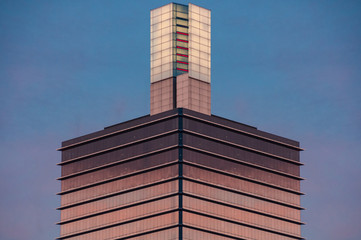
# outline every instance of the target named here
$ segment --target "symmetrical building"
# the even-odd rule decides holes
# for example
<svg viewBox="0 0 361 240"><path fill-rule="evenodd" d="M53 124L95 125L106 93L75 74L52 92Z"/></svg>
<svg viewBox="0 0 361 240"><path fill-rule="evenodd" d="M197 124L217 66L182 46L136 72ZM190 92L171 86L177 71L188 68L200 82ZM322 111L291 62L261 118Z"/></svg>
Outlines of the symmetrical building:
<svg viewBox="0 0 361 240"><path fill-rule="evenodd" d="M299 142L261 131L256 128L210 114L210 11L191 4L189 6L172 3L151 11L151 114L108 127L103 130L63 142L61 149L62 153L61 170L61 222L61 233L58 239L75 240L103 240L107 239L158 240L197 240L202 239L213 240L239 239L282 240L301 239L300 198L300 175Z"/></svg>
<svg viewBox="0 0 361 240"><path fill-rule="evenodd" d="M172 3L151 11L151 109L150 114L155 114L175 108L186 108L210 115L211 114L210 105L210 79L211 75L210 70L211 57L210 20L211 11L192 4L188 6L184 5Z"/></svg>

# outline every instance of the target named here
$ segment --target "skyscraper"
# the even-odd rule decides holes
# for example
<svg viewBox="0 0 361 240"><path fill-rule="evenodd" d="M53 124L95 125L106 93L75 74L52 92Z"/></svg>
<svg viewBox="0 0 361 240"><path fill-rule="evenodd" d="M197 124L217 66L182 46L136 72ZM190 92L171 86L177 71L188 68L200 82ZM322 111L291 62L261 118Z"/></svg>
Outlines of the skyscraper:
<svg viewBox="0 0 361 240"><path fill-rule="evenodd" d="M121 239L244 239L277 240L301 239L300 200L300 175L299 142L261 131L256 128L210 114L210 11L192 4L186 5L172 3L151 11L151 111L149 115L108 127L103 130L63 142L61 149L62 153L61 195L61 235L58 239L80 240Z"/></svg>

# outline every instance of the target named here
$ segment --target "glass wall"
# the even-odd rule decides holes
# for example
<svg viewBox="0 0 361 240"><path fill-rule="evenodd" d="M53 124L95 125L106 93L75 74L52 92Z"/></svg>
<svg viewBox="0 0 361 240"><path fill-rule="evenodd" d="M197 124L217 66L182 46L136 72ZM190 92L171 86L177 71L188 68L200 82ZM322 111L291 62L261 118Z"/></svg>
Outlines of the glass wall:
<svg viewBox="0 0 361 240"><path fill-rule="evenodd" d="M174 46L174 69L173 76L177 76L181 74L187 73L189 70L188 65L189 67L189 26L188 17L189 19L188 10L188 6L179 4L173 4L174 16L175 31L174 35L175 37Z"/></svg>
<svg viewBox="0 0 361 240"><path fill-rule="evenodd" d="M160 157L163 155L156 155L159 157L147 157L141 158L115 165L109 167L86 173L76 176L62 180L62 190L65 191L70 189L77 188L85 186L92 184L103 182L114 178L128 175L132 174L149 169L153 169L155 167L176 161L178 156L174 156L174 158L170 158Z"/></svg>
<svg viewBox="0 0 361 240"><path fill-rule="evenodd" d="M136 205L132 207L127 208L114 211L106 212L102 214L96 215L75 221L67 223L62 225L61 230L61 236L90 230L111 225L111 224L120 223L132 220L143 217L149 216L175 209L178 207L178 196L173 196L173 197L161 199L157 201L153 201Z"/></svg>
<svg viewBox="0 0 361 240"><path fill-rule="evenodd" d="M211 26L210 28L211 20L211 11L192 4L189 4L189 35L190 39L189 44L189 59L190 57L189 66L189 76L206 82L210 82L210 77L211 73L210 69L211 65Z"/></svg>
<svg viewBox="0 0 361 240"><path fill-rule="evenodd" d="M257 166L249 166L237 162L211 156L207 156L206 154L200 154L194 151L185 151L184 160L209 168L224 172L247 179L254 180L260 183L268 184L271 186L275 186L290 189L297 189L299 185L299 180L291 177L285 176L261 169L258 169Z"/></svg>
<svg viewBox="0 0 361 240"><path fill-rule="evenodd" d="M265 213L283 218L290 219L296 221L300 221L300 210L290 207L260 199L254 197L241 194L222 189L217 188L217 186L209 186L202 184L189 181L183 181L183 189L185 193L194 196L198 196L207 199L236 206L238 207Z"/></svg>
<svg viewBox="0 0 361 240"><path fill-rule="evenodd" d="M184 224L215 232L217 233L221 233L240 238L250 239L265 240L292 240L296 238L283 236L278 234L260 230L255 228L245 226L212 218L192 213L184 212L183 215Z"/></svg>
<svg viewBox="0 0 361 240"><path fill-rule="evenodd" d="M227 129L202 122L201 121L187 118L184 118L183 123L183 128L187 130L205 135L221 140L244 146L250 148L265 152L293 160L299 161L299 151L296 149L290 148L274 142L266 141L263 139L245 134L232 130Z"/></svg>
<svg viewBox="0 0 361 240"><path fill-rule="evenodd" d="M193 211L202 213L242 223L246 224L276 231L284 232L289 234L300 235L300 224L293 223L288 221L282 220L275 218L252 212L226 206L219 204L194 198L192 197L184 196L183 201L184 199L183 205L184 209L188 209Z"/></svg>
<svg viewBox="0 0 361 240"><path fill-rule="evenodd" d="M172 154L175 152L169 153L164 153L160 151L166 149L164 148L175 147L178 143L178 134L176 133L168 135L147 140L148 141L141 142L134 144L127 145L117 148L115 148L105 152L97 154L93 154L83 158L83 159L75 161L62 165L64 175L83 171L88 170L124 160L128 160L149 154L149 158L152 153L159 151L162 156L167 157L163 154Z"/></svg>
<svg viewBox="0 0 361 240"><path fill-rule="evenodd" d="M155 82L167 78L172 77L173 71L172 47L173 37L173 7L173 3L161 7L151 11L151 82Z"/></svg>
<svg viewBox="0 0 361 240"><path fill-rule="evenodd" d="M226 157L238 159L247 162L268 168L278 171L295 175L299 173L299 165L295 163L283 160L271 155L264 153L265 154L252 150L246 149L228 144L202 136L185 133L183 135L183 145L188 146L212 153L222 155ZM299 185L294 190L299 192Z"/></svg>
<svg viewBox="0 0 361 240"><path fill-rule="evenodd" d="M61 195L61 205L62 207L81 203L86 201L93 200L126 191L130 189L160 182L176 177L178 174L178 165L173 165L163 168L157 169L140 174L135 175L124 178L119 179L79 190Z"/></svg>
<svg viewBox="0 0 361 240"><path fill-rule="evenodd" d="M133 222L131 222L115 226L84 234L71 237L63 238L65 239L74 240L107 239L123 239L130 236L162 228L174 226L177 224L178 218L178 212L172 212L174 213L169 213Z"/></svg>
<svg viewBox="0 0 361 240"><path fill-rule="evenodd" d="M234 238L222 237L224 236L217 235L217 233L211 234L213 233L205 232L201 231L186 227L184 227L183 230L183 239L186 240L202 239L211 240L234 240Z"/></svg>
<svg viewBox="0 0 361 240"><path fill-rule="evenodd" d="M210 40L210 11L192 4L186 5L172 3L151 11L151 83L171 77L189 72L189 76L210 83L210 49L211 45Z"/></svg>
<svg viewBox="0 0 361 240"><path fill-rule="evenodd" d="M163 196L167 196L173 193L176 193L178 189L178 183L179 182L175 181L165 183L148 187L146 188L128 192L112 196L102 199L98 199L97 201L93 201L68 208L61 210L61 221L67 221L76 218L83 217L87 216L91 214L98 214L102 212L116 208L124 207L133 204L158 198Z"/></svg>
<svg viewBox="0 0 361 240"><path fill-rule="evenodd" d="M146 240L144 239L151 240L158 240L162 239L173 240L179 240L179 234L178 227L173 227L175 228L172 228L164 230L157 232L151 233L137 237L131 238L131 240Z"/></svg>
<svg viewBox="0 0 361 240"><path fill-rule="evenodd" d="M62 151L62 157L64 162L70 159L81 157L85 155L91 154L111 148L116 147L133 142L137 141L174 130L177 128L177 120L173 118L168 120L162 121L137 128L126 131L116 134L112 134L106 137L99 139L95 141L90 141L86 143L78 145L74 147L66 149ZM74 172L64 173L61 175L63 176Z"/></svg>
<svg viewBox="0 0 361 240"><path fill-rule="evenodd" d="M237 191L262 198L270 199L274 201L297 206L300 206L300 195L293 193L285 191L261 184L250 181L245 180L215 172L193 166L189 166L186 163L183 168L183 173L185 177L197 180L200 182L204 182L206 183L213 184L229 189L233 189Z"/></svg>

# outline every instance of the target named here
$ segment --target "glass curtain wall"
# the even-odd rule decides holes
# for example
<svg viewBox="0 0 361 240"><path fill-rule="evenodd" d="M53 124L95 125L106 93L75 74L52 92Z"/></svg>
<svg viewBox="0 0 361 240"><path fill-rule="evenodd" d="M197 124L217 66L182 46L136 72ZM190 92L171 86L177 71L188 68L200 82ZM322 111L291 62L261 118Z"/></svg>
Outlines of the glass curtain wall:
<svg viewBox="0 0 361 240"><path fill-rule="evenodd" d="M211 51L211 14L210 10L208 10L192 4L189 4L189 35L190 39L189 44L190 61L189 68L189 76L206 82L210 83Z"/></svg>
<svg viewBox="0 0 361 240"><path fill-rule="evenodd" d="M210 46L211 48L210 37L210 10L205 9L192 4L186 5L172 3L151 11L151 83L159 81L170 77L174 77L189 72L189 76L210 83Z"/></svg>
<svg viewBox="0 0 361 240"><path fill-rule="evenodd" d="M189 32L188 29L188 6L179 4L172 3L151 11L151 81L152 83L160 80L186 73L188 72L189 59L188 48L189 50L188 41Z"/></svg>

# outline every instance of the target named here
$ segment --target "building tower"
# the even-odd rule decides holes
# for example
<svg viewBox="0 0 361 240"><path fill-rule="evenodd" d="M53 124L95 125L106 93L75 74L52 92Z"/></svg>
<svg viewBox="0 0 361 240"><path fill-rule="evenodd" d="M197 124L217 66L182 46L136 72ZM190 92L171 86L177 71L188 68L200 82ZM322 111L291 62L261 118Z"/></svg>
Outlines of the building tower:
<svg viewBox="0 0 361 240"><path fill-rule="evenodd" d="M211 114L210 105L210 65L211 61L210 50L211 45L210 36L210 10L205 9L192 4L186 5L172 3L151 11L151 111L151 115L176 108L186 108L209 115Z"/></svg>
<svg viewBox="0 0 361 240"><path fill-rule="evenodd" d="M92 240L121 239L142 240L146 239L169 240L222 240L233 239L288 240L301 239L300 200L300 165L299 153L301 149L298 142L262 131L257 128L210 114L210 11L192 4L186 5L172 3L151 11L151 114L132 120L107 127L103 130L62 142L61 178L61 203L60 240Z"/></svg>

